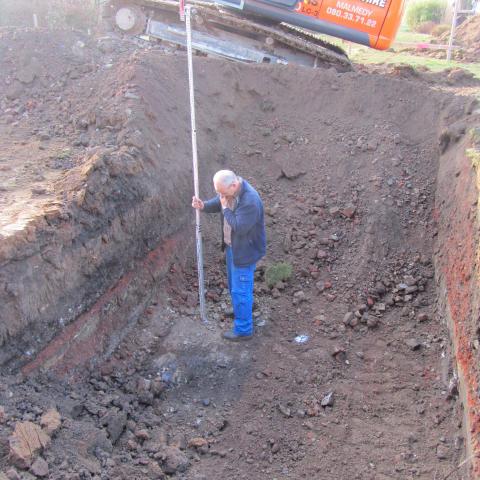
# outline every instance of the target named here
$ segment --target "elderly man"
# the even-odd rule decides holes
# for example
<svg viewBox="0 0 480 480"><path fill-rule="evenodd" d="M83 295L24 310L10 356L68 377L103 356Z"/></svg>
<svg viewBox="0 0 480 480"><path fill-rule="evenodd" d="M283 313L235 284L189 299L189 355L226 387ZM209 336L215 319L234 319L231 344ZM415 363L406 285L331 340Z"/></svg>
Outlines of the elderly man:
<svg viewBox="0 0 480 480"><path fill-rule="evenodd" d="M227 276L234 314L233 330L223 333L224 338L231 341L249 340L253 335L253 321L252 317L254 274L257 262L265 255L266 247L266 241L263 204L257 191L245 180L228 170L221 170L216 173L213 179L213 183L217 196L210 200L204 202L196 197L192 198L192 207L208 213L222 213L223 223L222 247L226 252Z"/></svg>

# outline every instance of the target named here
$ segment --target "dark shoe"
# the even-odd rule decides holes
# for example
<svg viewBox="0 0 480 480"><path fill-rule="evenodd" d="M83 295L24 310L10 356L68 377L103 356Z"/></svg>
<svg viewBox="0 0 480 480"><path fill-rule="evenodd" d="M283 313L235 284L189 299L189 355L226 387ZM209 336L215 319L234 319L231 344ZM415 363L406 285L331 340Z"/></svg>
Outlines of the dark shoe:
<svg viewBox="0 0 480 480"><path fill-rule="evenodd" d="M253 335L240 335L235 333L234 331L230 330L231 331L224 332L222 336L226 340L234 342L247 341L253 338Z"/></svg>

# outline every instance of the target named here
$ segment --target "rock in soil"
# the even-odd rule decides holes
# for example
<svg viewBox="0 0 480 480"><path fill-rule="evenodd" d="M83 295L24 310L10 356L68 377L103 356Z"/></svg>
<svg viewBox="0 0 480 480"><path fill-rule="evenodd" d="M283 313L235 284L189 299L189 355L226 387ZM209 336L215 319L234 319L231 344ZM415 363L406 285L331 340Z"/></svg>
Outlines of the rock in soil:
<svg viewBox="0 0 480 480"><path fill-rule="evenodd" d="M167 446L161 453L160 457L162 464L162 468L165 473L170 474L174 474L184 472L188 467L190 462L184 453L177 448L172 446Z"/></svg>
<svg viewBox="0 0 480 480"><path fill-rule="evenodd" d="M49 467L47 463L42 457L38 457L33 463L31 467L30 466L30 471L37 477L43 478L48 476L49 472Z"/></svg>
<svg viewBox="0 0 480 480"><path fill-rule="evenodd" d="M15 425L15 430L9 439L10 451L10 457L14 465L23 469L27 468L31 465L36 454L41 451L49 445L51 441L50 437L37 425L31 422L20 422Z"/></svg>
<svg viewBox="0 0 480 480"><path fill-rule="evenodd" d="M55 409L51 409L43 414L40 420L40 424L46 433L51 436L56 433L61 426L61 416L59 412Z"/></svg>

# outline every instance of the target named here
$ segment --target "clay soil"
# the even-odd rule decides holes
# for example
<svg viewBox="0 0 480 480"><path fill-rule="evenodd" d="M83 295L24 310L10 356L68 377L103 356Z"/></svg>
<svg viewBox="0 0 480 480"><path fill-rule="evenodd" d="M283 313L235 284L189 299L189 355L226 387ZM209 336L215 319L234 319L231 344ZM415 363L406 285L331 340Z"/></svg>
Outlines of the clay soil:
<svg viewBox="0 0 480 480"><path fill-rule="evenodd" d="M201 57L194 59L202 197L213 195L210 178L217 169L230 167L252 183L264 198L269 251L256 270L255 338L248 343L226 344L220 336L230 323L218 218L204 217L208 323L198 320L192 217L189 118L185 54L114 36L96 39L69 32L3 30L0 39L0 140L0 300L0 346L0 479L226 479L468 479L472 463L458 467L467 456L466 433L449 336L434 267L440 233L449 231L449 220L438 215L437 176L441 160L463 142L479 111L474 99L442 90L442 82L391 74L243 65ZM43 414L52 409L60 413L62 425L51 428L43 421L50 442L21 460L12 449L13 430L25 421L41 425ZM283 261L293 266L292 278L269 287L264 276L268 266ZM463 177L452 166L439 181L445 187Z"/></svg>

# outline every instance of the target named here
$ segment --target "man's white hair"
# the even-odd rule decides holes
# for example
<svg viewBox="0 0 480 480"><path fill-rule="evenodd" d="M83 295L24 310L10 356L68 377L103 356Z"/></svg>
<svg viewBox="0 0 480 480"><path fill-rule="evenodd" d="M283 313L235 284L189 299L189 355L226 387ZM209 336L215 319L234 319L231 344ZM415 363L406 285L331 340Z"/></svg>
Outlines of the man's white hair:
<svg viewBox="0 0 480 480"><path fill-rule="evenodd" d="M216 173L213 178L213 181L215 185L220 185L224 187L230 187L234 182L238 180L238 178L236 174L232 171L228 170L221 170L217 172Z"/></svg>

